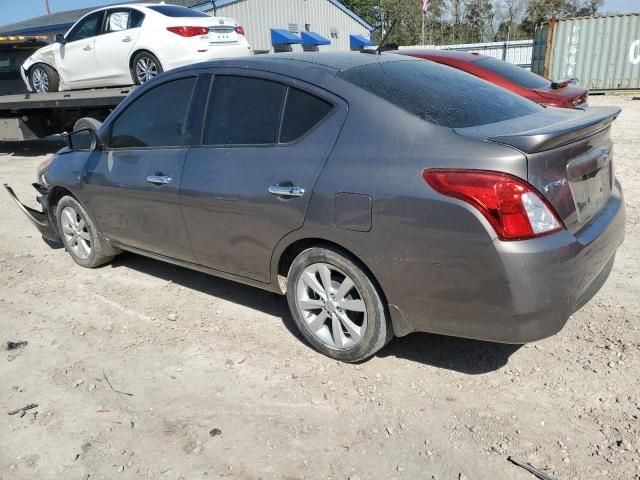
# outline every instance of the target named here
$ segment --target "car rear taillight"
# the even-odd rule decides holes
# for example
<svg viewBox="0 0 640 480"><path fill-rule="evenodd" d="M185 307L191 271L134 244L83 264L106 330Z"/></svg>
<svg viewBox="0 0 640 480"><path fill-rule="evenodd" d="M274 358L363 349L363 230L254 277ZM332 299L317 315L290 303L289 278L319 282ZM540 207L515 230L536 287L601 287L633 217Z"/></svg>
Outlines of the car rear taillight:
<svg viewBox="0 0 640 480"><path fill-rule="evenodd" d="M209 30L207 27L187 26L176 26L172 27L167 27L167 30L178 35L185 37L192 37L197 36L204 35L208 34Z"/></svg>
<svg viewBox="0 0 640 480"><path fill-rule="evenodd" d="M471 170L426 169L422 173L422 177L436 191L444 195L465 201L479 210L492 226L501 240L517 240L538 237L563 229L564 226L552 208L546 201L531 185L516 177L498 172Z"/></svg>
<svg viewBox="0 0 640 480"><path fill-rule="evenodd" d="M238 25L234 29L235 32L240 35L245 35L245 31L243 27Z"/></svg>

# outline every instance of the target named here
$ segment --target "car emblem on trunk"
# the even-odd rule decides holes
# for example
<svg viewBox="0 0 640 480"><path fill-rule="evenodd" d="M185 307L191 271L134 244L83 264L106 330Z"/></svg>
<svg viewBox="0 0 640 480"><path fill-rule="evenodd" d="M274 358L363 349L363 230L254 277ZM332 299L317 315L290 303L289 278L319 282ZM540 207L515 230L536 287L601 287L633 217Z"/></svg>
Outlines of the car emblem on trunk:
<svg viewBox="0 0 640 480"><path fill-rule="evenodd" d="M550 190L559 188L563 187L567 184L567 180L568 179L564 178L562 179L556 180L547 184L543 186L543 188L545 192L549 192Z"/></svg>

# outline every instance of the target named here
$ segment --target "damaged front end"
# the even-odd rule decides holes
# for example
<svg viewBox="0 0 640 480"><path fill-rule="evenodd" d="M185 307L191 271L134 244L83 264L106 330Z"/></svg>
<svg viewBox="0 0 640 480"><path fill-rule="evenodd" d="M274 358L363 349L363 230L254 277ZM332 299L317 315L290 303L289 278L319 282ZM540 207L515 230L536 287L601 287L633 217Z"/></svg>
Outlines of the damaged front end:
<svg viewBox="0 0 640 480"><path fill-rule="evenodd" d="M43 186L34 182L33 187L37 190L40 195L36 199L42 208L41 212L22 204L11 187L7 184L3 185L11 197L22 211L38 230L41 234L45 241L57 243L61 243L61 239L57 231L54 212L51 212L48 201L49 195L49 191Z"/></svg>

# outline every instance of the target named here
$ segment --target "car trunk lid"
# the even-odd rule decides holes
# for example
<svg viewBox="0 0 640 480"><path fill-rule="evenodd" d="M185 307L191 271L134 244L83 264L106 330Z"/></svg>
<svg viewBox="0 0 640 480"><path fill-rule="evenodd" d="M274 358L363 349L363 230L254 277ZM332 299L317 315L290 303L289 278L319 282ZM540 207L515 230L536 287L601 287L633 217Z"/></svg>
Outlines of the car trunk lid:
<svg viewBox="0 0 640 480"><path fill-rule="evenodd" d="M513 147L523 152L527 158L527 181L543 195L555 209L569 231L575 233L588 223L602 208L611 194L614 180L610 131L611 125L621 110L614 107L593 107L586 110L548 109L531 115L493 124L455 130L460 134L479 138Z"/></svg>
<svg viewBox="0 0 640 480"><path fill-rule="evenodd" d="M240 42L240 35L236 30L237 24L234 19L225 17L198 17L196 18L189 17L185 18L174 18L172 19L175 26L184 26L205 27L209 29L205 39L210 45L231 44Z"/></svg>

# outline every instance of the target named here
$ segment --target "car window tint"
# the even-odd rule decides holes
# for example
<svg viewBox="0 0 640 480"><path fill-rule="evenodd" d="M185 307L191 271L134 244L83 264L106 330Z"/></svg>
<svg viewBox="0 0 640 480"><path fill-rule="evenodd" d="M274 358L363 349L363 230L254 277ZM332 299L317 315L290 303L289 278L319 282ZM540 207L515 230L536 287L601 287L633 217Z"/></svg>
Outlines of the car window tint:
<svg viewBox="0 0 640 480"><path fill-rule="evenodd" d="M300 137L310 130L322 120L333 108L331 104L315 96L294 88L289 88L286 100L279 141L285 143L293 141Z"/></svg>
<svg viewBox="0 0 640 480"><path fill-rule="evenodd" d="M190 9L185 7L169 5L159 5L157 6L147 6L147 8L154 11L166 16L171 17L211 17L205 13Z"/></svg>
<svg viewBox="0 0 640 480"><path fill-rule="evenodd" d="M275 144L286 86L279 83L255 78L219 75L214 78L213 91L208 110L204 142L209 145L256 144Z"/></svg>
<svg viewBox="0 0 640 480"><path fill-rule="evenodd" d="M100 27L100 22L102 18L103 12L95 12L89 15L71 31L67 39L70 42L81 40L95 36L99 33Z"/></svg>
<svg viewBox="0 0 640 480"><path fill-rule="evenodd" d="M107 144L112 148L165 147L179 146L183 144L184 127L194 85L196 80L194 76L168 82L151 89L131 104L127 108L112 124L110 139Z"/></svg>
<svg viewBox="0 0 640 480"><path fill-rule="evenodd" d="M338 73L339 77L374 94L379 97L431 123L451 128L461 128L493 123L530 114L539 111L542 107L509 91L462 71L430 61L417 60L381 62L348 69Z"/></svg>
<svg viewBox="0 0 640 480"><path fill-rule="evenodd" d="M501 76L517 84L527 88L539 88L548 86L552 83L544 78L538 75L516 65L493 58L484 58L474 62L475 64Z"/></svg>
<svg viewBox="0 0 640 480"><path fill-rule="evenodd" d="M128 11L119 11L111 12L108 17L106 24L106 32L113 32L125 30L129 28L129 24L131 12L127 10Z"/></svg>
<svg viewBox="0 0 640 480"><path fill-rule="evenodd" d="M143 13L137 10L133 9L132 8L129 23L129 28L136 28L141 26L145 17Z"/></svg>

